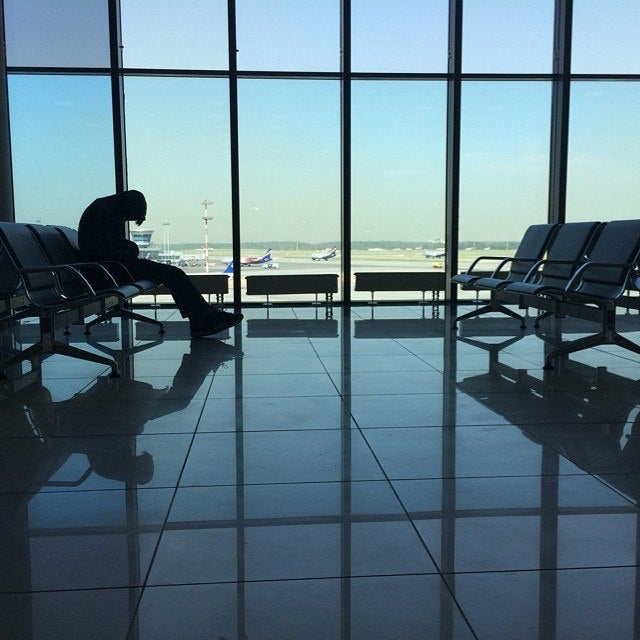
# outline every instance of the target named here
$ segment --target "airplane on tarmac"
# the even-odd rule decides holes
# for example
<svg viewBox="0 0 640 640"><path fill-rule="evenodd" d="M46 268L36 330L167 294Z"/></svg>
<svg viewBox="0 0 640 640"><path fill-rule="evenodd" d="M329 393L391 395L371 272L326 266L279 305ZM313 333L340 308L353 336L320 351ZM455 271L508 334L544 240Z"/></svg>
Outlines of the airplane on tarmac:
<svg viewBox="0 0 640 640"><path fill-rule="evenodd" d="M272 265L276 266L276 263L273 263L271 253L272 249L270 247L263 256L259 257L258 256L242 257L240 262L240 266L252 266L262 264L264 268ZM224 271L224 273L233 273L234 266L233 263L233 259L229 259L224 261L227 262L227 266Z"/></svg>
<svg viewBox="0 0 640 640"><path fill-rule="evenodd" d="M337 255L337 249L338 248L334 247L330 249L328 248L323 251L314 253L311 255L311 259L315 261L319 260L323 260L327 261Z"/></svg>
<svg viewBox="0 0 640 640"><path fill-rule="evenodd" d="M259 257L254 256L241 258L241 266L248 266L265 263L272 261L271 248L269 248L263 256Z"/></svg>
<svg viewBox="0 0 640 640"><path fill-rule="evenodd" d="M446 250L443 248L437 248L439 249L431 250L426 250L424 256L425 254L425 258L429 259L440 258L444 258L446 254Z"/></svg>

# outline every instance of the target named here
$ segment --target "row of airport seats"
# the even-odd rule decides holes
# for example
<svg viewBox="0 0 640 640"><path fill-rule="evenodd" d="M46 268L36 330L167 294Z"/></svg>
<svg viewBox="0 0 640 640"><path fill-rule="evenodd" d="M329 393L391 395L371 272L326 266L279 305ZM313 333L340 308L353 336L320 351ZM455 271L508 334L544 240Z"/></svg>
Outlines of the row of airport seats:
<svg viewBox="0 0 640 640"><path fill-rule="evenodd" d="M616 332L616 307L633 279L637 277L637 268L640 257L640 220L618 220L608 222L576 222L532 225L526 231L514 255L510 257L482 257L473 262L467 272L452 277L452 282L489 293L490 297L486 304L455 318L454 327L461 321L488 313L499 312L519 320L523 328L526 318L506 305L515 303L522 309L537 309L536 328L543 317L565 315L594 321L600 323L600 331L592 335L560 344L545 357L545 368L552 368L551 361L553 357L567 354L602 344L615 344L640 354L640 347ZM486 260L498 261L498 265L489 277L479 273Z"/></svg>
<svg viewBox="0 0 640 640"><path fill-rule="evenodd" d="M89 334L92 326L114 317L125 317L154 324L161 333L164 327L159 321L133 312L125 306L136 296L151 293L158 284L150 280L135 280L122 264L115 262L82 262L77 242L77 231L66 227L36 224L0 222L0 259L3 269L0 295L5 301L5 314L1 321L21 319L30 315L39 319L39 339L32 345L0 361L0 377L4 377L7 367L48 354L57 353L110 366L112 376L119 375L116 360L56 340L56 329L74 324L85 324L85 333Z"/></svg>

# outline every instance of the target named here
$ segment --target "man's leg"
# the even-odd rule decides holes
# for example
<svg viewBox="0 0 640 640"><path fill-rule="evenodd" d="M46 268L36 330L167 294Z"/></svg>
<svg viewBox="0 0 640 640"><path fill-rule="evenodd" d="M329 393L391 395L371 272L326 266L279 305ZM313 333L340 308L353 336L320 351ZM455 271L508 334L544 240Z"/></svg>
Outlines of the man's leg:
<svg viewBox="0 0 640 640"><path fill-rule="evenodd" d="M242 315L226 312L208 304L183 270L177 267L145 259L136 259L125 264L134 278L140 278L149 279L165 285L169 290L182 316L190 319L192 336L199 337L216 333L239 323L242 319Z"/></svg>
<svg viewBox="0 0 640 640"><path fill-rule="evenodd" d="M124 264L135 278L150 279L168 287L182 316L191 318L205 311L209 306L183 270L177 267L145 259L137 259Z"/></svg>

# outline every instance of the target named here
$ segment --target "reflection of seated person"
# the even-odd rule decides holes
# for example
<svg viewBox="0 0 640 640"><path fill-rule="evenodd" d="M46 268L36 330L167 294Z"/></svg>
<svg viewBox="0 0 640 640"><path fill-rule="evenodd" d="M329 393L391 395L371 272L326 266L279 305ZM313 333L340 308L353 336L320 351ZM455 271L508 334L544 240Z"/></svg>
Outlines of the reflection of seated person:
<svg viewBox="0 0 640 640"><path fill-rule="evenodd" d="M147 205L143 194L138 191L131 190L97 199L86 208L80 220L78 231L78 238L80 250L84 259L88 261L118 261L125 265L135 279L148 279L168 287L182 316L190 320L191 337L201 337L218 333L240 323L243 316L239 313L229 313L207 303L183 270L177 267L137 257L140 251L137 245L124 237L124 222L134 220L138 226L146 219Z"/></svg>
<svg viewBox="0 0 640 640"><path fill-rule="evenodd" d="M93 472L104 478L140 485L148 483L154 475L154 460L148 452L137 453L137 436L142 433L148 421L178 412L188 406L208 376L226 362L242 356L242 352L234 347L218 340L192 342L190 353L185 353L170 387L157 389L148 383L123 377L116 380L101 377L88 389L65 400L53 403L49 390L41 385L30 385L2 403L3 414L8 417L14 433L24 439L7 453L0 474L0 488L5 492L35 492L48 483L73 454L86 454L89 465L88 472L76 482L80 484ZM24 437L33 430L38 437Z"/></svg>

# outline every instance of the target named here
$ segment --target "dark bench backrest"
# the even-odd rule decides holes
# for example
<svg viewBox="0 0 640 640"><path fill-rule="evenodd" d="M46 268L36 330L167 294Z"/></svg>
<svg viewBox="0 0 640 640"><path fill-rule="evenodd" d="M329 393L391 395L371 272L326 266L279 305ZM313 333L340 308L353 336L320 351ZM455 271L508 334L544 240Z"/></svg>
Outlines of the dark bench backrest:
<svg viewBox="0 0 640 640"><path fill-rule="evenodd" d="M69 245L58 231L53 226L36 224L29 224L27 225L40 243L45 253L52 264L72 264L78 261L71 249Z"/></svg>
<svg viewBox="0 0 640 640"><path fill-rule="evenodd" d="M6 298L12 295L20 288L20 278L16 267L8 252L4 247L3 244L0 244L0 297Z"/></svg>
<svg viewBox="0 0 640 640"><path fill-rule="evenodd" d="M79 248L78 235L78 231L70 227L54 225L54 227L59 234L64 238L74 256L76 261L81 261L81 253Z"/></svg>
<svg viewBox="0 0 640 640"><path fill-rule="evenodd" d="M551 224L538 224L529 226L525 232L515 253L509 267L510 271L509 280L523 280L533 265L533 261L541 259L547 250L557 229L558 225L549 223Z"/></svg>
<svg viewBox="0 0 640 640"><path fill-rule="evenodd" d="M4 222L0 222L0 238L7 252L17 269L36 268L51 266L49 260L27 224ZM27 275L23 275L33 301L39 304L46 304L54 299L58 299L58 283L52 273L47 271Z"/></svg>
<svg viewBox="0 0 640 640"><path fill-rule="evenodd" d="M571 222L560 225L554 236L548 251L547 258L550 261L542 266L540 284L564 286L580 263L584 261L599 232L603 226L601 222Z"/></svg>
<svg viewBox="0 0 640 640"><path fill-rule="evenodd" d="M35 237L47 257L49 263L53 265L75 264L78 259L67 242L54 226L37 224L28 224L27 226ZM60 280L67 295L81 295L85 289L79 285L76 278L72 276L71 272L61 272L59 276Z"/></svg>
<svg viewBox="0 0 640 640"><path fill-rule="evenodd" d="M588 261L595 263L623 263L637 265L640 253L640 219L611 221L603 225L602 229L588 254ZM615 299L621 294L630 272L629 268L604 266L591 268L586 271L577 290L580 294L607 299Z"/></svg>

